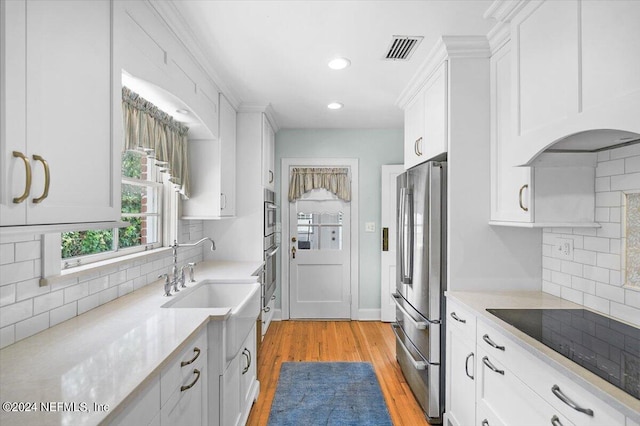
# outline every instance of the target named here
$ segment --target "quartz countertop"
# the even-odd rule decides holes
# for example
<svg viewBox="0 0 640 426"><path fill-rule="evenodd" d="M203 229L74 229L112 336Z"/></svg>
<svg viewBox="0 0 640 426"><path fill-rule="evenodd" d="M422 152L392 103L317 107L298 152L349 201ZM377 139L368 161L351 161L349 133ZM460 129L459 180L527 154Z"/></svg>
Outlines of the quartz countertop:
<svg viewBox="0 0 640 426"><path fill-rule="evenodd" d="M588 309L588 308L546 293L538 292L470 292L448 291L444 295L473 311L478 319L504 332L505 336L562 374L570 378L593 394L636 422L640 421L640 401L632 396L589 371L485 310L491 308L536 309ZM625 322L615 318L618 321Z"/></svg>
<svg viewBox="0 0 640 426"><path fill-rule="evenodd" d="M5 404L0 414L0 425L93 425L116 416L173 357L179 353L188 340L204 328L210 320L224 320L230 314L230 308L194 309L169 309L160 307L169 300L163 295L163 282L159 280L140 289L0 350L0 398L1 402L24 402L28 403L55 402L86 404L86 412L77 404L78 411L46 412L34 411L18 413L5 411ZM202 281L256 282L256 276L250 276L262 266L262 262L205 261L195 267L195 285ZM110 411L94 411L94 403L108 406Z"/></svg>

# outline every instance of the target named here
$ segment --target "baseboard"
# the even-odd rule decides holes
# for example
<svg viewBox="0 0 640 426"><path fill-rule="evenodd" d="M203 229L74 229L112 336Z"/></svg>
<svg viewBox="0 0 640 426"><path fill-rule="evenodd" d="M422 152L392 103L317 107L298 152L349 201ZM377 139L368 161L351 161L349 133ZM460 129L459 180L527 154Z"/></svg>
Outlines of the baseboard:
<svg viewBox="0 0 640 426"><path fill-rule="evenodd" d="M282 319L282 310L279 308L275 309L274 308L274 313L272 319L272 321L281 321Z"/></svg>
<svg viewBox="0 0 640 426"><path fill-rule="evenodd" d="M381 309L359 309L358 314L358 320L363 321L380 321L381 319Z"/></svg>

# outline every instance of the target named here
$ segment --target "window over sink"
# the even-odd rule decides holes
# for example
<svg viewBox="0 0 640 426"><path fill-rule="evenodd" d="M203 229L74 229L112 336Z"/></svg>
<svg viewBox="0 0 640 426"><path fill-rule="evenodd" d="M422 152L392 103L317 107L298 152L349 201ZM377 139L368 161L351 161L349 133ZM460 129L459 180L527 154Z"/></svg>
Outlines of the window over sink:
<svg viewBox="0 0 640 426"><path fill-rule="evenodd" d="M177 194L174 190L169 174L164 173L164 164L155 159L151 150L128 150L122 153L121 202L122 221L130 223L129 227L108 229L66 232L61 234L61 269L66 269L111 258L162 247L163 243L163 235L173 215L165 213L172 211L177 202Z"/></svg>

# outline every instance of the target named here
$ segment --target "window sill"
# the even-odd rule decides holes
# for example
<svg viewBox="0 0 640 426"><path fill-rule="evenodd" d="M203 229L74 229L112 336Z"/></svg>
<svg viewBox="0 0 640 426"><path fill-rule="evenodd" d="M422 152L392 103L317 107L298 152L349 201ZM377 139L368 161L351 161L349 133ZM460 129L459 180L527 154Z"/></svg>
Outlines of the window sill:
<svg viewBox="0 0 640 426"><path fill-rule="evenodd" d="M59 275L54 275L40 279L40 285L41 287L49 285L56 282L98 273L103 270L129 262L136 260L143 259L150 256L160 255L171 251L171 247L163 247L157 249L135 253L92 263L71 268L66 270L62 270Z"/></svg>

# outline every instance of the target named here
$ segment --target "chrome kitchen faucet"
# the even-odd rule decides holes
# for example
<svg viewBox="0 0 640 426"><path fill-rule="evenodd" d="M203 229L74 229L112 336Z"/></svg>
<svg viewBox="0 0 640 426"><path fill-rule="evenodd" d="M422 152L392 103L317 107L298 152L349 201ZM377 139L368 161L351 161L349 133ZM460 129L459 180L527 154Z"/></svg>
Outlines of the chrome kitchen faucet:
<svg viewBox="0 0 640 426"><path fill-rule="evenodd" d="M192 262L184 265L182 268L178 269L178 263L177 256L178 248L183 247L194 247L199 245L205 241L211 241L211 252L216 249L215 243L210 237L206 237L194 243L188 244L178 244L176 239L171 247L173 252L173 264L171 272L171 275L167 274L162 274L157 277L160 278L165 278L164 289L164 296L172 296L171 292L176 293L180 291L180 288L186 288L185 279L185 274L184 269L188 267L190 270L190 282L194 282L194 269L195 263Z"/></svg>

